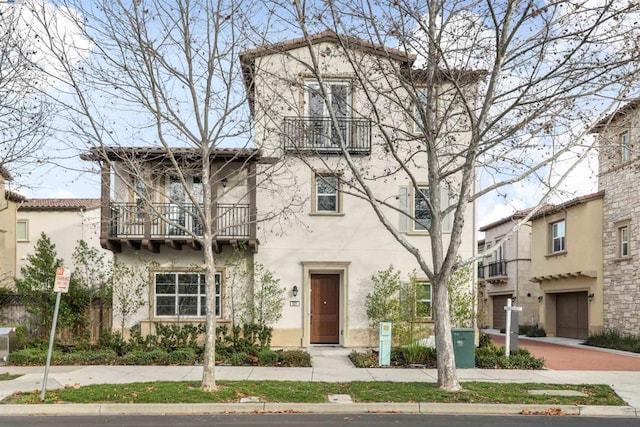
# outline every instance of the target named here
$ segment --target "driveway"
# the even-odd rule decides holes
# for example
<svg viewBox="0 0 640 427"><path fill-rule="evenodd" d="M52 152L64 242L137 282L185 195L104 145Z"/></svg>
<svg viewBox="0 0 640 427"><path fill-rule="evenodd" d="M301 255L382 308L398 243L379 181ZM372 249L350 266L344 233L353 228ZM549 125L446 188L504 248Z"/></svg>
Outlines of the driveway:
<svg viewBox="0 0 640 427"><path fill-rule="evenodd" d="M566 340L576 342L569 345L556 344L543 341L546 339L531 339L519 337L519 346L528 349L536 357L544 357L546 368L556 370L580 370L603 371L640 371L640 354L620 352L579 345L577 340ZM499 346L503 346L505 341L505 335L490 334L494 343Z"/></svg>

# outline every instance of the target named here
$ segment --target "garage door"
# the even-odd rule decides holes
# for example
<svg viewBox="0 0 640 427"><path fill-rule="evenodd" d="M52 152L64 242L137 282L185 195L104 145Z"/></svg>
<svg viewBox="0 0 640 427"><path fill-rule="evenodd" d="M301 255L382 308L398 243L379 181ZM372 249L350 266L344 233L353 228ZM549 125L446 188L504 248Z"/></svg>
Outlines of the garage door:
<svg viewBox="0 0 640 427"><path fill-rule="evenodd" d="M507 304L507 299L511 297L510 295L498 295L492 297L493 307L493 312L492 317L493 321L492 326L495 329L502 329L506 328L506 312L504 308Z"/></svg>
<svg viewBox="0 0 640 427"><path fill-rule="evenodd" d="M556 294L556 335L560 337L564 337L582 339L588 338L588 303L587 292L574 292L566 293Z"/></svg>

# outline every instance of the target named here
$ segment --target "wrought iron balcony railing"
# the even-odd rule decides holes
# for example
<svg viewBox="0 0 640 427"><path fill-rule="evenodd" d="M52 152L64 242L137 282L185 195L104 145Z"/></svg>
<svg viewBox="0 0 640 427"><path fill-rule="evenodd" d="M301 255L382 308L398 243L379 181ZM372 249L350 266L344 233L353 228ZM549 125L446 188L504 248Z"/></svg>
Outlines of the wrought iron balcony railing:
<svg viewBox="0 0 640 427"><path fill-rule="evenodd" d="M506 261L504 260L500 260L489 263L485 266L488 270L487 278L500 277L507 276Z"/></svg>
<svg viewBox="0 0 640 427"><path fill-rule="evenodd" d="M284 149L288 152L316 152L326 154L337 154L342 153L341 142L348 153L355 154L369 154L371 150L371 119L340 118L334 126L331 119L327 117L284 117Z"/></svg>
<svg viewBox="0 0 640 427"><path fill-rule="evenodd" d="M167 238L192 235L199 236L203 234L202 223L195 204L156 203L149 205L141 203L111 203L110 210L109 237L128 238L140 237L144 235L146 221L150 223L150 237L156 238L161 237ZM216 220L216 236L226 238L248 238L250 234L250 206L246 204L217 204Z"/></svg>

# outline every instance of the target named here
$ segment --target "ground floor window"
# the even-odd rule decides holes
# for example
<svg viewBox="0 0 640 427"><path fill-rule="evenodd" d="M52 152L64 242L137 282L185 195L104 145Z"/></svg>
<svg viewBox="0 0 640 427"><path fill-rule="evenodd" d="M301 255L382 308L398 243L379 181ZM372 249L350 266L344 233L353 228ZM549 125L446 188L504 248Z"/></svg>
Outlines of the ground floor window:
<svg viewBox="0 0 640 427"><path fill-rule="evenodd" d="M187 272L183 273L177 272L159 272L154 274L155 304L155 316L184 316L201 317L206 315L206 304L205 299L207 286L204 273L199 273ZM221 273L215 273L215 297L216 317L220 317L221 313L221 286L222 278Z"/></svg>

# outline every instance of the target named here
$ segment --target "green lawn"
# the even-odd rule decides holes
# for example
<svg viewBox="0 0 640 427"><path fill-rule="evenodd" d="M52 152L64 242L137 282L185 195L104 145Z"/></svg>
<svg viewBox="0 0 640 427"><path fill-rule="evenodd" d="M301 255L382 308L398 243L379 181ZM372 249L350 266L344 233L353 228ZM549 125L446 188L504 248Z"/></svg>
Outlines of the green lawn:
<svg viewBox="0 0 640 427"><path fill-rule="evenodd" d="M0 381L5 381L12 380L21 376L22 375L14 375L7 373L0 373Z"/></svg>
<svg viewBox="0 0 640 427"><path fill-rule="evenodd" d="M442 392L434 384L416 383L372 382L335 383L274 381L218 381L219 391L209 394L199 389L199 382L155 382L113 385L94 385L76 388L72 387L47 392L46 403L227 403L238 402L242 397L255 396L264 402L325 403L329 394L350 394L355 402L385 402L498 403L576 405L625 405L608 385L583 385L527 384L472 382L463 383L464 391L453 393ZM541 396L527 394L528 390L573 390L585 393L586 397ZM39 403L39 392L15 394L1 403Z"/></svg>

